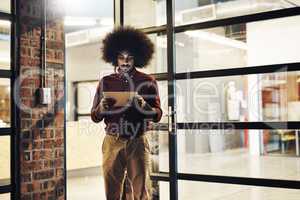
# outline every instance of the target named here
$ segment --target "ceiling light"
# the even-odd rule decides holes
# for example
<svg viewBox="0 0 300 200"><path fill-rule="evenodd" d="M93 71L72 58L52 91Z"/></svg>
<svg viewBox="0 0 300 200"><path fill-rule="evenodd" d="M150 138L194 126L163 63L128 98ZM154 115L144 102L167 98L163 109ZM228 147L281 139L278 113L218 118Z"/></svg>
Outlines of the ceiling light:
<svg viewBox="0 0 300 200"><path fill-rule="evenodd" d="M199 38L205 40L215 43L232 47L237 48L244 50L248 50L247 45L245 42L240 41L225 37L226 36L217 35L217 34L204 31L196 30L198 31L189 31L183 32L187 35L191 37Z"/></svg>

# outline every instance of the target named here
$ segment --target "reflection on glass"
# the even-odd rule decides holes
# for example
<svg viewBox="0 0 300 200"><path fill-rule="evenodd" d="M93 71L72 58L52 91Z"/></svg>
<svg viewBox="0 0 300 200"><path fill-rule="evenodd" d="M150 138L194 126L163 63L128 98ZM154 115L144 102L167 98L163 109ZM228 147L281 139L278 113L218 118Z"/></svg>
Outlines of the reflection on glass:
<svg viewBox="0 0 300 200"><path fill-rule="evenodd" d="M150 39L153 43L155 47L154 54L152 59L150 63L146 68L140 70L146 73L162 73L167 71L167 42L166 35L163 35L151 34L149 35L148 35Z"/></svg>
<svg viewBox="0 0 300 200"><path fill-rule="evenodd" d="M299 130L264 130L263 133L263 153L266 155L276 155L280 154L289 155L294 155L299 156Z"/></svg>
<svg viewBox="0 0 300 200"><path fill-rule="evenodd" d="M158 181L152 181L152 198L150 199L156 200L160 200L158 199L164 200L168 200L170 199L169 192L169 184L168 182Z"/></svg>
<svg viewBox="0 0 300 200"><path fill-rule="evenodd" d="M6 185L10 184L10 136L1 136L0 139L0 186L2 185Z"/></svg>
<svg viewBox="0 0 300 200"><path fill-rule="evenodd" d="M285 72L265 74L253 75L235 76L181 80L176 81L177 93L177 120L180 122L205 122L256 121L300 121L300 71L296 72Z"/></svg>
<svg viewBox="0 0 300 200"><path fill-rule="evenodd" d="M181 72L198 71L219 69L254 66L288 63L300 62L300 55L296 52L300 52L300 38L298 37L300 33L300 28L299 24L300 16L296 16L248 23L200 30L188 31L176 34L176 71Z"/></svg>
<svg viewBox="0 0 300 200"><path fill-rule="evenodd" d="M6 193L8 194L0 194L0 199L3 200L10 200L11 198L10 197L10 193Z"/></svg>
<svg viewBox="0 0 300 200"><path fill-rule="evenodd" d="M151 148L152 167L152 172L156 173L159 172L168 172L169 170L169 162L168 157L169 159L168 142L168 132L164 131L150 131L147 133ZM168 111L168 94L167 81L157 81L161 103L161 107L163 111L163 115L162 118L159 123L168 123L167 113Z"/></svg>
<svg viewBox="0 0 300 200"><path fill-rule="evenodd" d="M64 28L66 35L66 47L77 47L85 44L85 50L81 49L81 53L87 51L92 55L87 54L86 57L93 55L93 60L96 60L96 55L91 53L98 52L100 48L98 46L93 48L95 45L95 43L100 43L106 33L112 29L114 24L113 13L113 1L106 0L105 2L96 0L65 0L60 2L65 8ZM68 49L68 53L75 49ZM68 65L73 65L74 61ZM90 64L92 59L90 59Z"/></svg>
<svg viewBox="0 0 300 200"><path fill-rule="evenodd" d="M178 183L179 193L179 199L197 200L199 199L214 200L218 199L227 200L257 200L276 199L295 200L299 198L300 194L299 190L288 189L278 188L264 187L248 186L228 184L210 183L205 182L183 181L180 180Z"/></svg>
<svg viewBox="0 0 300 200"><path fill-rule="evenodd" d="M290 180L299 180L300 176L298 168L299 164L299 160L295 155L299 146L298 134L298 130L235 130L231 129L229 130L179 130L177 138L180 143L178 146L178 162L179 172L186 173L232 176L245 177ZM288 134L294 138L289 141L286 141L278 137L282 134ZM268 156L270 153L278 155L276 156ZM285 146L280 145L284 142ZM282 154L284 148L285 154ZM274 139L276 135L278 139Z"/></svg>
<svg viewBox="0 0 300 200"><path fill-rule="evenodd" d="M10 81L11 80L7 79L0 78L0 128L3 127L10 127L10 115L11 117L10 108Z"/></svg>
<svg viewBox="0 0 300 200"><path fill-rule="evenodd" d="M79 199L89 193L89 199L105 199L105 194L103 182L102 171L102 153L101 149L104 137L105 136L103 123L99 124L91 122L90 117L87 119L83 119L76 121L68 121L66 125L67 136L66 140L67 146L67 178L68 182L67 187L67 193L68 199Z"/></svg>
<svg viewBox="0 0 300 200"><path fill-rule="evenodd" d="M175 0L175 24L180 25L201 22L231 17L257 13L287 8L300 6L299 1L265 0L184 0L186 1L179 0Z"/></svg>
<svg viewBox="0 0 300 200"><path fill-rule="evenodd" d="M154 0L142 0L144 1L136 0L128 0L124 1L124 21L125 25L129 25L133 26L137 28L142 28L161 25L166 24L166 0L152 1Z"/></svg>
<svg viewBox="0 0 300 200"><path fill-rule="evenodd" d="M10 8L11 10L10 5L11 7L10 3L11 5L11 0L1 0L0 3L0 12L3 12L10 13Z"/></svg>
<svg viewBox="0 0 300 200"><path fill-rule="evenodd" d="M168 144L169 146L168 139L168 132L162 131L151 131L147 132L147 137L150 145L151 151L151 160L152 170L150 170L154 173L163 172L168 172L169 170L169 157Z"/></svg>
<svg viewBox="0 0 300 200"><path fill-rule="evenodd" d="M10 27L11 23L9 21L5 20L0 20L0 69L10 69ZM1 6L1 2L0 4Z"/></svg>
<svg viewBox="0 0 300 200"><path fill-rule="evenodd" d="M102 60L100 50L102 47L102 41L104 37L114 26L114 14L113 7L114 1L108 0L104 1L98 0L64 0L60 2L65 5L65 17L64 26L66 42L66 54L67 86L66 112L67 116L66 130L67 134L66 140L67 150L67 197L69 199L82 199L88 195L88 199L105 199L105 193L101 167L102 163L102 155L101 148L105 134L105 125L103 121L97 124L91 121L90 112L97 85L100 79L105 76L114 72L114 68Z"/></svg>

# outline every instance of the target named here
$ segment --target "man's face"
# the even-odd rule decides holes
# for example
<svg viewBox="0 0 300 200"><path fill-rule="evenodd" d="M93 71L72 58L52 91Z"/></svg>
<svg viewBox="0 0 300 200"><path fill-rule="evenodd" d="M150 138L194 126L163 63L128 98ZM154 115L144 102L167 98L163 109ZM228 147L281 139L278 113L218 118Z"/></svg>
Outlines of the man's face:
<svg viewBox="0 0 300 200"><path fill-rule="evenodd" d="M123 51L119 53L117 57L117 64L119 68L122 72L125 72L132 68L134 64L134 56L132 55L127 51Z"/></svg>

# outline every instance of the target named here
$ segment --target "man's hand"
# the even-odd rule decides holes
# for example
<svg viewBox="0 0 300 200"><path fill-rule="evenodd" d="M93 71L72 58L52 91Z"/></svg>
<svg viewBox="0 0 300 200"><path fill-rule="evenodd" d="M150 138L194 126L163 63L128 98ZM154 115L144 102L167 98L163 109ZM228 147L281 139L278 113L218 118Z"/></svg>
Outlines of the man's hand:
<svg viewBox="0 0 300 200"><path fill-rule="evenodd" d="M136 94L133 98L133 102L136 106L136 103L140 108L144 108L147 103L142 96L137 94L137 96Z"/></svg>
<svg viewBox="0 0 300 200"><path fill-rule="evenodd" d="M155 109L150 106L144 99L141 95L135 95L133 98L133 104L136 106L138 106L138 110L140 110L143 114L147 116L147 118L151 118L155 117L157 113Z"/></svg>
<svg viewBox="0 0 300 200"><path fill-rule="evenodd" d="M97 111L100 112L105 112L111 110L111 109L116 102L117 101L113 98L109 98L105 97L103 98L102 98L98 106L98 107Z"/></svg>

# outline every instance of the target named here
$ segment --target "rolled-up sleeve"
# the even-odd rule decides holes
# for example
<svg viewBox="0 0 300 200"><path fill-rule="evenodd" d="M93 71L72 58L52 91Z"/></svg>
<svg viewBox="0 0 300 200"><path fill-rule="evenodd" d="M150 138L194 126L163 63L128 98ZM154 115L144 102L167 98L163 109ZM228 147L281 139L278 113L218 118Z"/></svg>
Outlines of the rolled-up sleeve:
<svg viewBox="0 0 300 200"><path fill-rule="evenodd" d="M162 117L163 111L162 113L161 104L158 88L157 81L153 78L151 82L150 83L148 90L148 93L150 97L146 101L150 106L156 110L156 114L153 118L153 122L157 122L156 123L160 121Z"/></svg>
<svg viewBox="0 0 300 200"><path fill-rule="evenodd" d="M98 107L100 102L103 97L103 79L101 79L98 83L97 87L96 88L96 92L94 96L93 102L91 110L91 118L95 123L99 123L104 117L104 115L100 113Z"/></svg>

